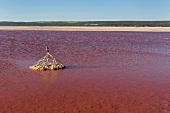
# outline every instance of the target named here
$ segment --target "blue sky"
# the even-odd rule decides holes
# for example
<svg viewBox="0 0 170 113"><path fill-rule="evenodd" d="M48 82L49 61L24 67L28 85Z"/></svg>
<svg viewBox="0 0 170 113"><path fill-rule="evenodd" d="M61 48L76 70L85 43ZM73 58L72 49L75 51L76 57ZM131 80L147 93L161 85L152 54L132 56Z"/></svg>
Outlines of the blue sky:
<svg viewBox="0 0 170 113"><path fill-rule="evenodd" d="M0 0L0 21L103 21L134 20L170 20L170 0Z"/></svg>

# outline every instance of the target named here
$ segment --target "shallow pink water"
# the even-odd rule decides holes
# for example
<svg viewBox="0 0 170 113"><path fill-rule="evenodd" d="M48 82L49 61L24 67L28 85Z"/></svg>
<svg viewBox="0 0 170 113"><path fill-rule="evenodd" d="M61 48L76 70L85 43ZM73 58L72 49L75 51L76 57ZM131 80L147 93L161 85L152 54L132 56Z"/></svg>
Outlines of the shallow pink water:
<svg viewBox="0 0 170 113"><path fill-rule="evenodd" d="M92 113L96 112L107 113L170 113L170 33L129 32L86 32L42 31L0 31L0 101L0 112L11 113L28 113L61 113L80 112L85 113L87 112ZM48 45L53 56L64 63L67 68L63 70L53 71L34 71L29 69L28 67L33 64L45 55L45 46Z"/></svg>

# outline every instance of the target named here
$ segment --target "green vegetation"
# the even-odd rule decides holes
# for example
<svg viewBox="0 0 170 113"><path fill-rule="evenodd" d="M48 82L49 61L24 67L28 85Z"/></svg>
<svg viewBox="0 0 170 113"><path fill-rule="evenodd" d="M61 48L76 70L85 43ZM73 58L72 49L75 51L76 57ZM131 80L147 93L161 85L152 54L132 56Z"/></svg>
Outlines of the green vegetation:
<svg viewBox="0 0 170 113"><path fill-rule="evenodd" d="M170 27L170 21L47 21L41 22L42 21L38 22L0 22L0 26L123 26L132 27L130 26L137 27L147 27L145 26L152 27Z"/></svg>

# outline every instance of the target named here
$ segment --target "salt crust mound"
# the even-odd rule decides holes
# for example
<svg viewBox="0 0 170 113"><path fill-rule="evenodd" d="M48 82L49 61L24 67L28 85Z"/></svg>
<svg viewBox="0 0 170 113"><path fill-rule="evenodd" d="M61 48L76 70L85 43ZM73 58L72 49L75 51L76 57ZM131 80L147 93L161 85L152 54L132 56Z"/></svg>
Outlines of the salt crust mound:
<svg viewBox="0 0 170 113"><path fill-rule="evenodd" d="M64 64L60 63L59 64L59 60L58 63L55 58L49 53L48 47L46 47L46 51L47 51L46 55L42 58L34 65L29 67L30 68L36 70L56 70L65 68Z"/></svg>

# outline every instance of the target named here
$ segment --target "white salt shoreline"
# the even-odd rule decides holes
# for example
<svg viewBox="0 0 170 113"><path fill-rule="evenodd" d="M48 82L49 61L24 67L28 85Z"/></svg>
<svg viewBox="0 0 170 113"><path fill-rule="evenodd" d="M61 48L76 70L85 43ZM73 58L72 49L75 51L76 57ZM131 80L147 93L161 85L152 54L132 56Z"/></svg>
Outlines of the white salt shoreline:
<svg viewBox="0 0 170 113"><path fill-rule="evenodd" d="M170 27L91 27L75 26L43 26L45 27L41 26L0 26L0 30L42 30L57 31L132 31L147 32L170 32Z"/></svg>

